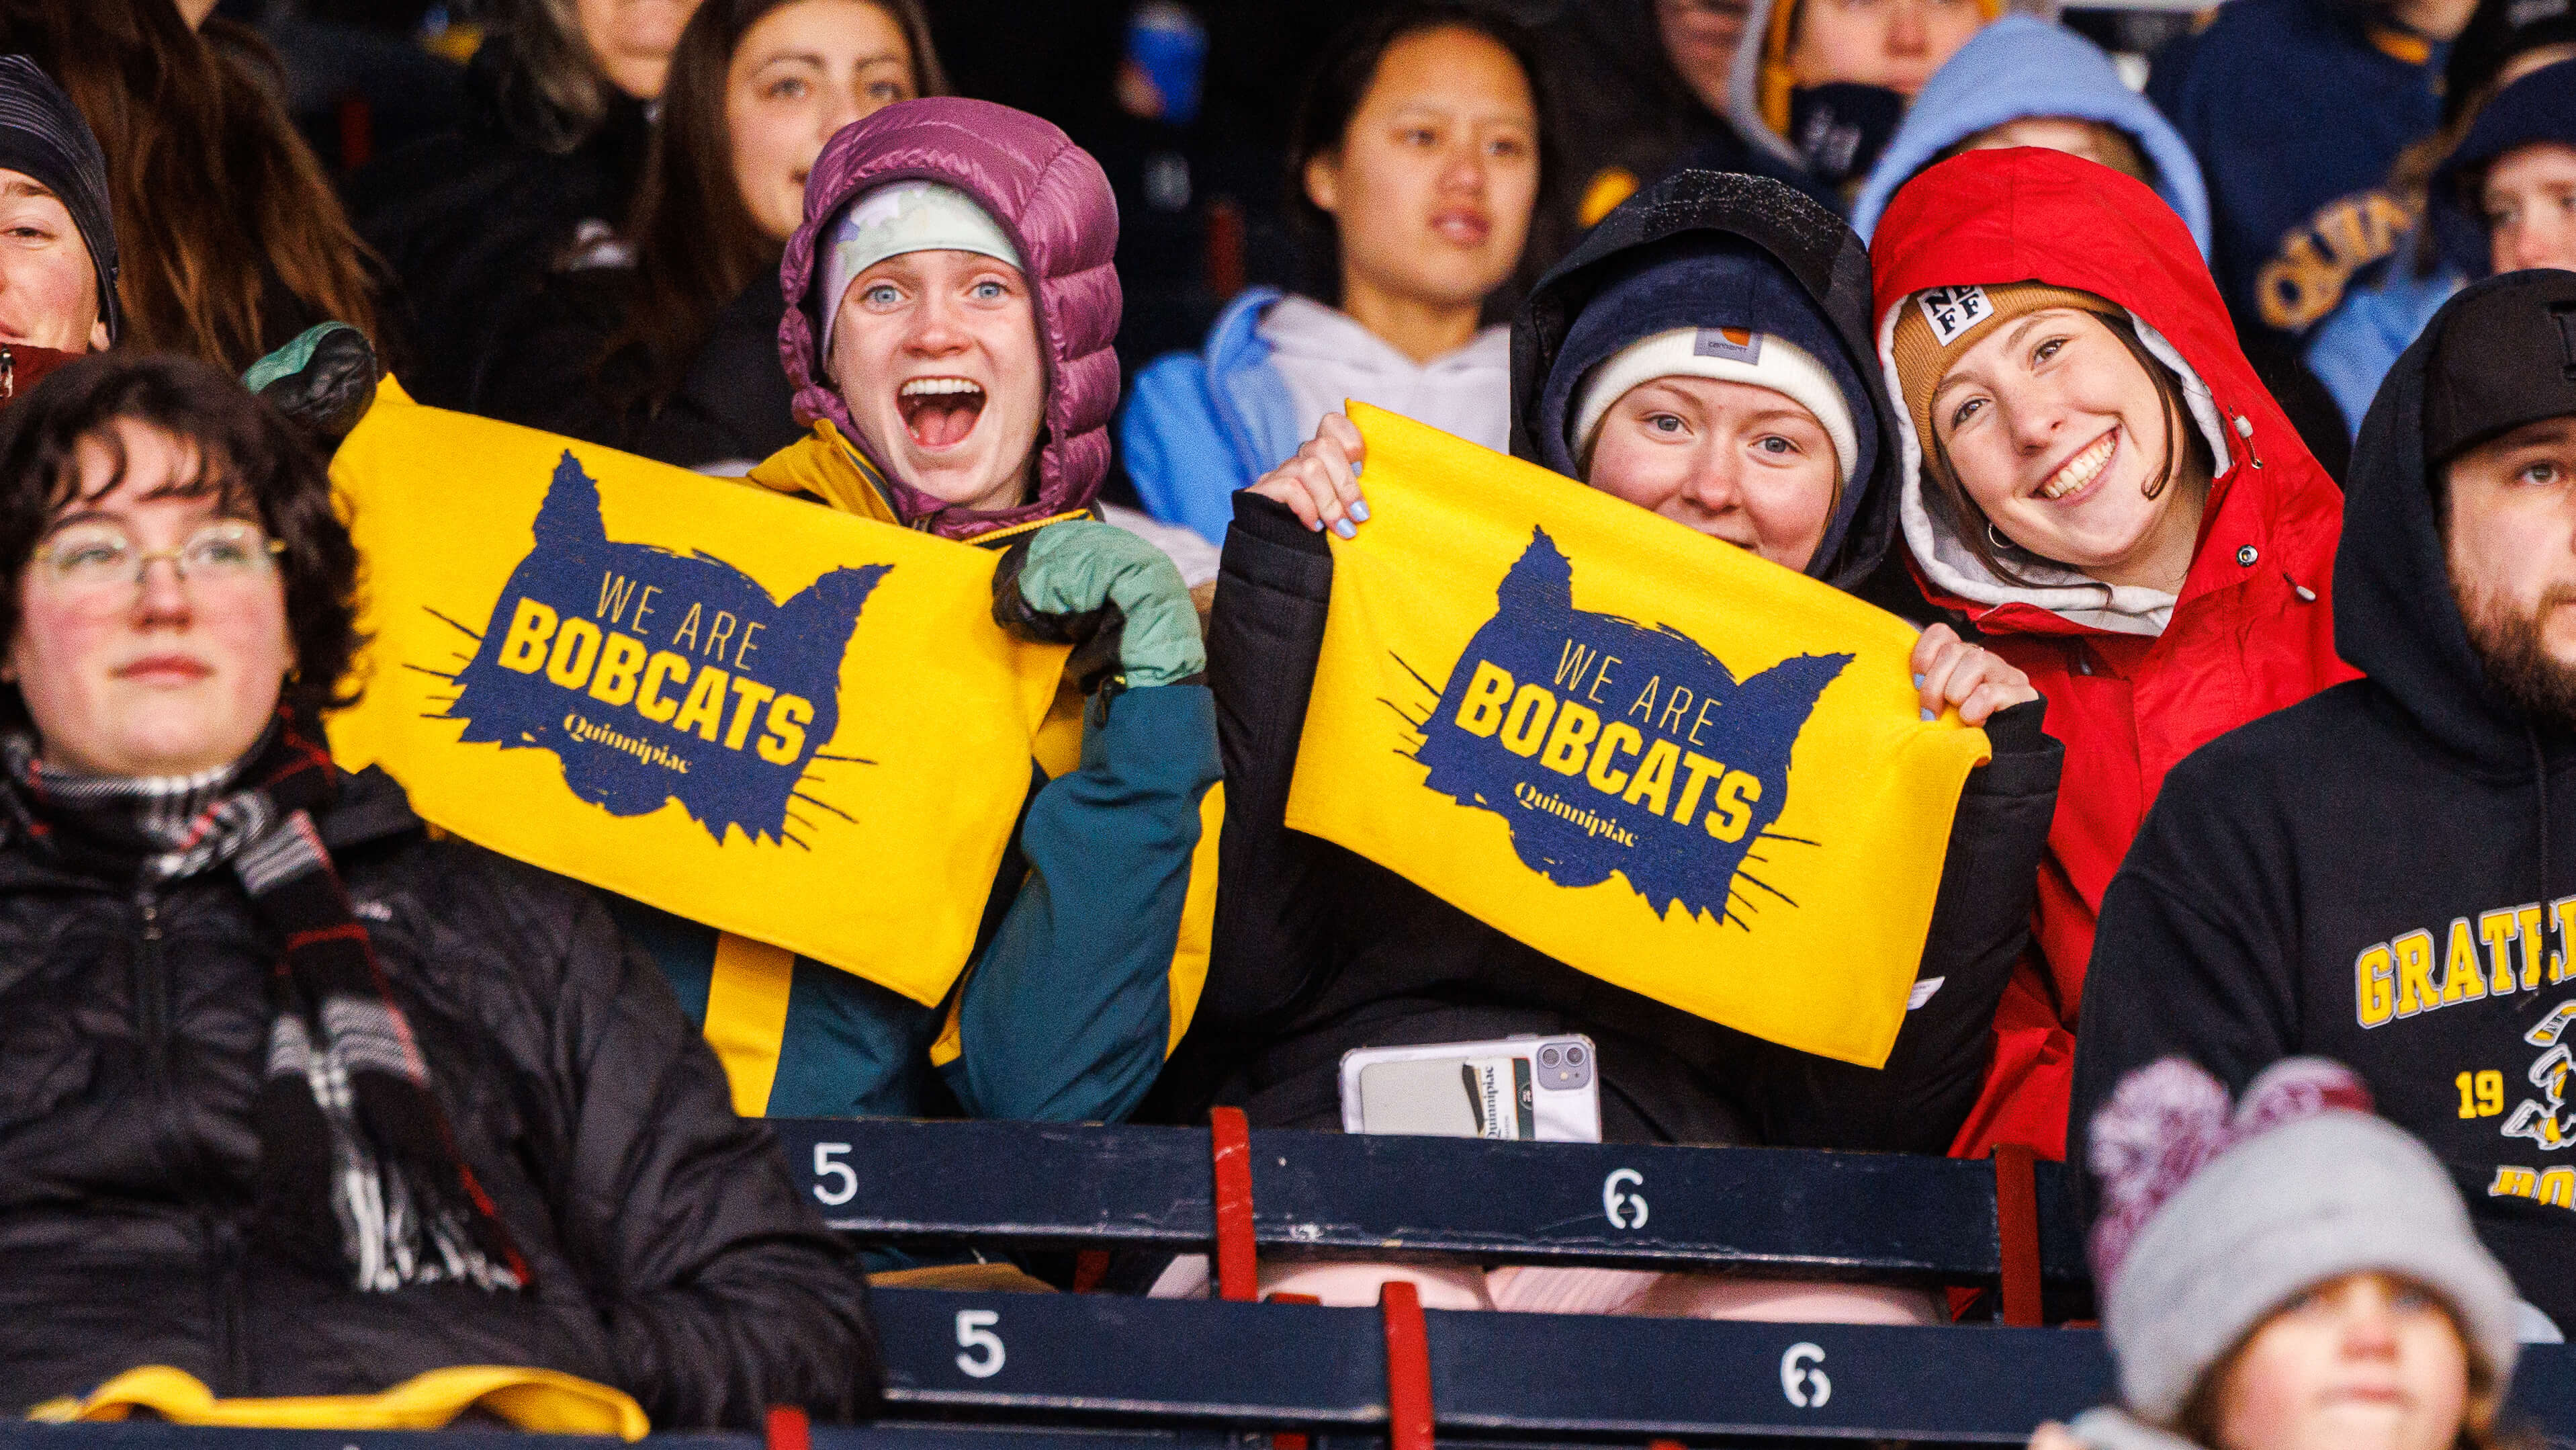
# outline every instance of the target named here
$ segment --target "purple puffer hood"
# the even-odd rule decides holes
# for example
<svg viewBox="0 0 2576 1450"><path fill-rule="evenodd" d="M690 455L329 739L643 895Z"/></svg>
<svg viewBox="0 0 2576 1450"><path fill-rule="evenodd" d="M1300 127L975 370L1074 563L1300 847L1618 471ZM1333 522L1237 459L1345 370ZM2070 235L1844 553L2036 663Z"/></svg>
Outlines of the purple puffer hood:
<svg viewBox="0 0 2576 1450"><path fill-rule="evenodd" d="M1012 509L977 511L947 505L898 479L871 453L867 461L885 477L902 518L947 538L967 538L999 528L1089 506L1101 486L1111 456L1107 428L1119 396L1119 369L1113 346L1123 300L1113 261L1119 226L1115 198L1100 165L1049 121L1015 109L966 97L933 97L893 104L839 131L824 148L808 175L802 224L787 242L781 266L781 289L789 301L779 330L780 351L801 426L828 418L854 448L867 451L817 352L814 282L817 237L857 196L884 183L912 179L943 181L975 199L1011 239L1034 286L1035 321L1050 363L1035 502Z"/></svg>

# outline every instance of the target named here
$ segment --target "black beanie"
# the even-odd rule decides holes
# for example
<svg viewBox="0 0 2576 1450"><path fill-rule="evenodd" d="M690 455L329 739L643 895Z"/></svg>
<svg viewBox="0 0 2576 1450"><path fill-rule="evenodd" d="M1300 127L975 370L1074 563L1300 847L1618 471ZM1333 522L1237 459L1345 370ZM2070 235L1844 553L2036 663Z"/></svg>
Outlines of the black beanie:
<svg viewBox="0 0 2576 1450"><path fill-rule="evenodd" d="M0 168L20 172L52 191L65 207L82 237L98 279L101 313L111 345L122 335L122 318L117 293L118 255L111 217L107 168L103 152L89 126L66 94L29 57L0 54Z"/></svg>
<svg viewBox="0 0 2576 1450"><path fill-rule="evenodd" d="M2576 41L2576 0L2480 0L2465 28L2451 44L2445 68L2441 122L2446 127L2456 121L2468 105L2482 98L2489 85L2515 57L2543 46Z"/></svg>
<svg viewBox="0 0 2576 1450"><path fill-rule="evenodd" d="M2440 330L2427 368L2423 405L2424 454L2428 467L2438 467L2464 449L2526 424L2576 413L2576 272L2545 269L2514 273L2447 303L2431 324Z"/></svg>

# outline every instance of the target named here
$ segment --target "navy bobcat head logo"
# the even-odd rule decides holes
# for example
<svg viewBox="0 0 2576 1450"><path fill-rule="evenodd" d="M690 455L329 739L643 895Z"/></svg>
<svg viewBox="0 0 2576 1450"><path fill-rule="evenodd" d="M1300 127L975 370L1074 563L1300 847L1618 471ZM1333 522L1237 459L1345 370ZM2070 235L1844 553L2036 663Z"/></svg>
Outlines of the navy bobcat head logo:
<svg viewBox="0 0 2576 1450"><path fill-rule="evenodd" d="M1848 654L1794 656L1743 682L1697 642L1674 630L1573 608L1571 563L1542 529L1532 542L1499 584L1496 615L1478 629L1426 719L1413 757L1428 768L1427 788L1506 819L1520 861L1561 887L1590 887L1617 873L1661 916L1674 905L1744 926L1743 911L1758 910L1734 885L1757 839L1790 840L1765 834L1785 806L1792 748L1822 693L1852 659Z"/></svg>
<svg viewBox="0 0 2576 1450"><path fill-rule="evenodd" d="M721 844L733 826L755 841L774 837L805 845L790 829L795 801L850 819L800 788L819 752L837 728L840 666L867 598L891 565L837 568L783 603L722 559L606 539L597 485L566 450L533 526L535 547L514 571L494 608L445 714L467 721L461 740L553 751L573 794L621 817L648 814L674 799Z"/></svg>

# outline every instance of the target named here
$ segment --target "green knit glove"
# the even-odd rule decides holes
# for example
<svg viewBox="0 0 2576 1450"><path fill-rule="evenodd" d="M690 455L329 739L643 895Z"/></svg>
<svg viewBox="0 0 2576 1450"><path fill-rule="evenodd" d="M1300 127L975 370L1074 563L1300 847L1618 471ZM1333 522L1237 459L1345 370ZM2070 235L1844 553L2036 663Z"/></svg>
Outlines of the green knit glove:
<svg viewBox="0 0 2576 1450"><path fill-rule="evenodd" d="M335 449L373 404L380 372L377 356L365 336L345 323L329 322L316 325L255 363L243 376L244 385L280 409L328 450Z"/></svg>
<svg viewBox="0 0 2576 1450"><path fill-rule="evenodd" d="M1122 676L1127 689L1185 683L1205 673L1205 653L1192 600L1177 568L1157 547L1130 532L1105 523L1077 520L1047 526L1011 544L995 573L995 621L1031 639L1075 646L1066 668L1087 696L1113 676Z"/></svg>

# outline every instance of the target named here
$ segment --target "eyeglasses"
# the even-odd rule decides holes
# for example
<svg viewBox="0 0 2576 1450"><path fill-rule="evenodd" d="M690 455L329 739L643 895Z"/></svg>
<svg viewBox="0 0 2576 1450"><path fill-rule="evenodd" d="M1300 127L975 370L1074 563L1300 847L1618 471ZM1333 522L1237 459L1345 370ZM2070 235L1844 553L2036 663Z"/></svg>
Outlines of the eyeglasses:
<svg viewBox="0 0 2576 1450"><path fill-rule="evenodd" d="M267 575L286 545L265 535L258 525L242 519L219 519L201 526L176 548L142 551L120 525L104 522L79 523L61 529L33 551L32 561L42 568L42 578L61 594L77 600L97 601L138 588L153 561L168 559L182 579L206 585L238 583Z"/></svg>

